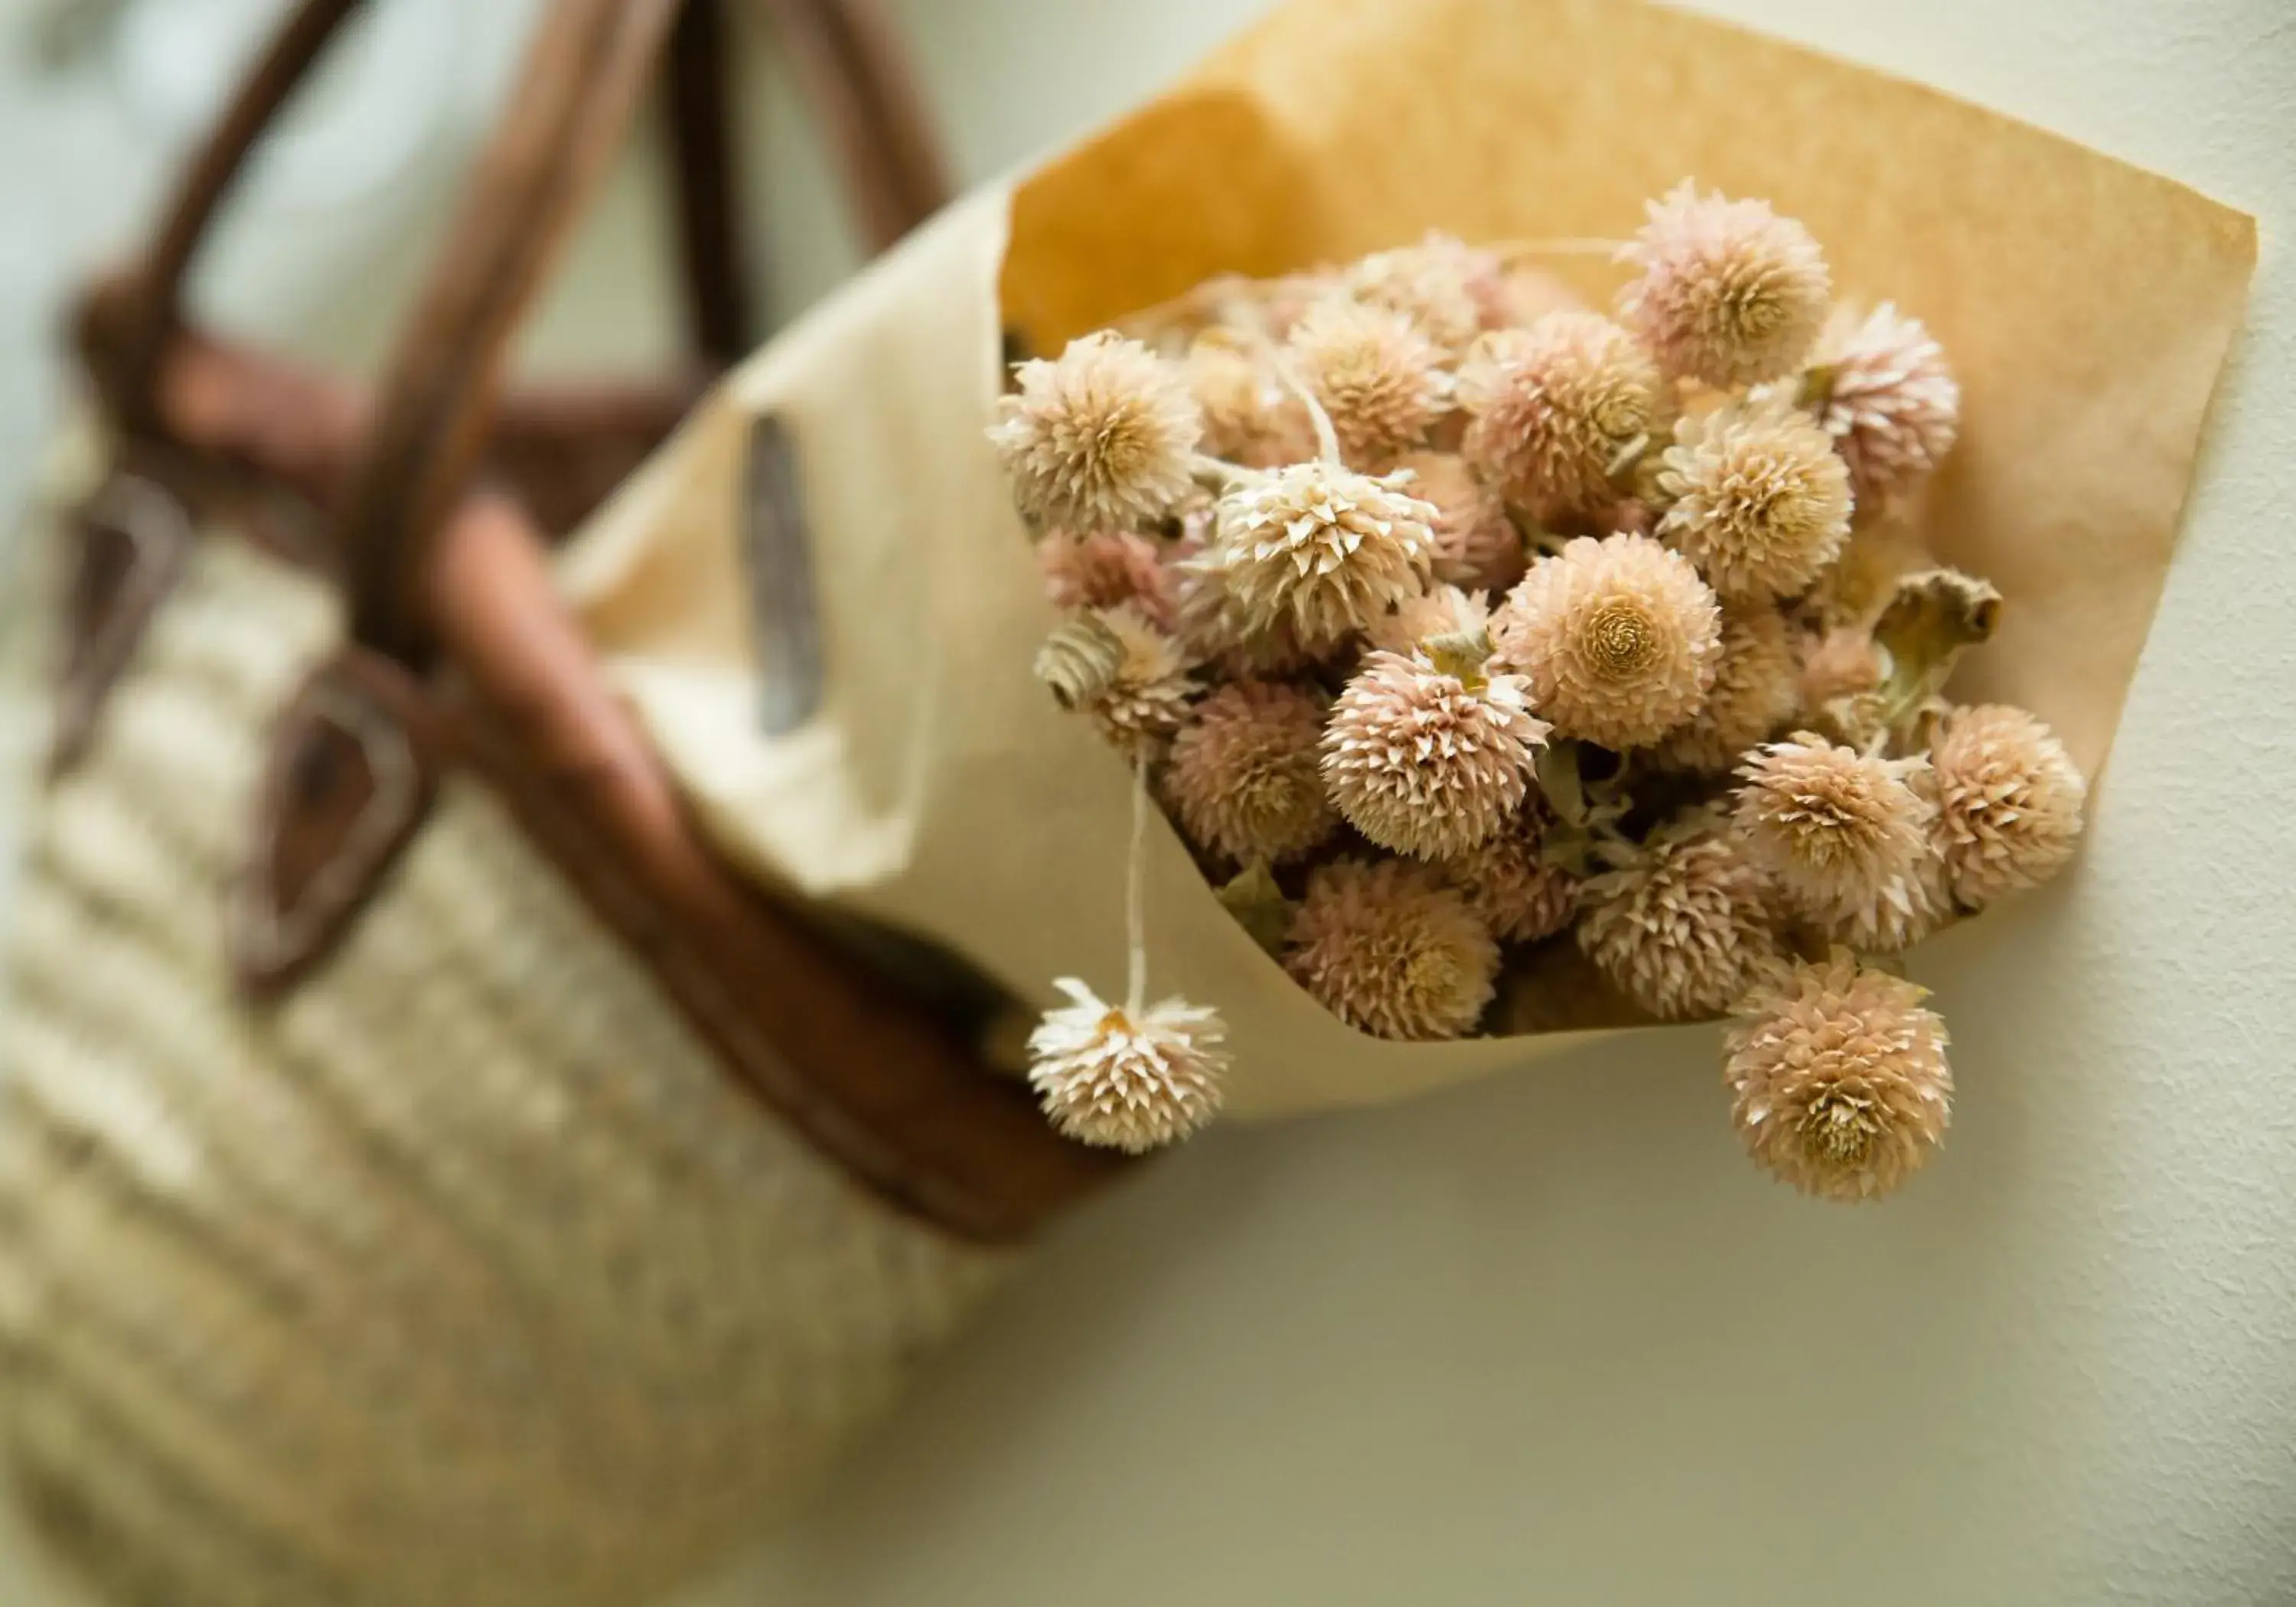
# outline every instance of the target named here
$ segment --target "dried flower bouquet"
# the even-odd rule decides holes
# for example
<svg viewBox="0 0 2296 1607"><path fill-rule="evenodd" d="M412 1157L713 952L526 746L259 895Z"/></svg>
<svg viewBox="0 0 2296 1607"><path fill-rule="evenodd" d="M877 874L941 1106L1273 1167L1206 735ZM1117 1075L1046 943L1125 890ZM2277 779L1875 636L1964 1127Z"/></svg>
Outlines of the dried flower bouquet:
<svg viewBox="0 0 2296 1607"><path fill-rule="evenodd" d="M1427 1041L1537 1025L1562 992L1567 1014L1622 1009L1660 1021L1732 1017L1725 1070L1738 1127L1757 1161L1809 1193L1854 1201L1894 1189L1936 1149L1950 1116L1945 1027L1890 959L1940 926L2061 869L2080 830L2085 780L2044 724L2017 708L1955 705L1945 690L1958 655L1993 634L2002 599L1983 579L1930 562L1906 517L1956 436L1959 396L1943 350L1914 316L1837 305L1819 242L1764 202L1702 193L1688 183L1657 201L1632 241L1480 247L1441 234L1344 265L1265 282L1226 277L1018 369L992 432L1063 623L1038 654L1039 676L1136 764L1238 920L1334 1015L1368 1034ZM1140 1150L1185 1135L1218 1111L1220 1027L1209 1010L1142 1003L1136 941L1132 997L1111 1006L1078 984L1037 1036L1037 1080L1052 1118L1080 1139ZM1583 307L1536 266L1546 251L1609 249L1624 269L1611 316Z"/></svg>

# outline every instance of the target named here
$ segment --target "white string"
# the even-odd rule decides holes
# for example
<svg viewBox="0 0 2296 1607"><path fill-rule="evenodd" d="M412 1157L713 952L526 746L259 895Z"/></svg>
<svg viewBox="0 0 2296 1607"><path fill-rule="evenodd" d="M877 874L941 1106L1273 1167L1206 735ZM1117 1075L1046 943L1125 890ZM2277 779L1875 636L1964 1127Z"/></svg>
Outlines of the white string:
<svg viewBox="0 0 2296 1607"><path fill-rule="evenodd" d="M1144 923L1144 865L1148 795L1145 747L1136 755L1131 835L1128 865L1127 911L1128 953L1128 977L1126 1011L1128 1018L1137 1023L1145 1007L1146 948Z"/></svg>

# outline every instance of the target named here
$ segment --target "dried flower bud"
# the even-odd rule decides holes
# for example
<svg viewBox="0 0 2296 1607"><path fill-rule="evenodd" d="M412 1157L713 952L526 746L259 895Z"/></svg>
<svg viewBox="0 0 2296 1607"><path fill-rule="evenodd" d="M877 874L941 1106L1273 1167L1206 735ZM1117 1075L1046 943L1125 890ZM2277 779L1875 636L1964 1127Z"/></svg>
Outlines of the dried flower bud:
<svg viewBox="0 0 2296 1607"><path fill-rule="evenodd" d="M1204 451L1241 465L1264 469L1302 461L1316 455L1316 439L1305 404L1282 382L1269 364L1242 348L1224 332L1213 331L1199 337L1190 348L1185 366L1190 388L1202 412Z"/></svg>
<svg viewBox="0 0 2296 1607"><path fill-rule="evenodd" d="M1048 598L1065 611L1109 607L1129 602L1138 603L1145 616L1160 628L1170 630L1175 623L1177 597L1155 543L1131 532L1102 532L1078 536L1057 530L1046 533L1035 545Z"/></svg>
<svg viewBox="0 0 2296 1607"><path fill-rule="evenodd" d="M1862 320L1844 308L1830 323L1817 347L1815 376L1822 390L1816 416L1846 462L1860 513L1885 510L1899 501L1938 467L1956 439L1961 395L1941 349L1921 322L1884 303Z"/></svg>
<svg viewBox="0 0 2296 1607"><path fill-rule="evenodd" d="M1817 918L1866 905L1893 881L1910 873L1927 851L1930 806L1907 781L1922 768L1922 760L1887 760L1832 744L1810 733L1799 733L1792 740L1768 744L1750 756L1736 774L1744 781L1735 805L1734 822L1751 859L1771 875L1800 908Z"/></svg>
<svg viewBox="0 0 2296 1607"><path fill-rule="evenodd" d="M1618 325L1592 312L1552 313L1529 329L1504 329L1480 337L1460 365L1457 386L1458 403L1471 417L1461 449L1472 467L1513 503L1546 517L1606 504L1616 498L1611 478L1615 465L1653 426L1660 406L1659 374L1646 356Z"/></svg>
<svg viewBox="0 0 2296 1607"><path fill-rule="evenodd" d="M1432 231L1418 245L1374 253L1361 259L1347 271L1342 283L1357 300L1402 315L1450 359L1459 357L1488 324L1500 322L1505 307L1504 270L1496 254Z"/></svg>
<svg viewBox="0 0 2296 1607"><path fill-rule="evenodd" d="M1414 452L1400 457L1396 467L1412 473L1411 491L1436 510L1430 525L1433 539L1432 572L1436 580L1472 590L1503 593L1521 580L1528 563L1523 539L1507 512L1505 499L1478 479L1462 457L1449 453Z"/></svg>
<svg viewBox="0 0 2296 1607"><path fill-rule="evenodd" d="M1238 681L1221 687L1198 707L1194 719L1175 742L1168 779L1169 792L1183 824L1196 843L1240 862L1281 863L1318 847L1338 826L1338 818L1324 793L1318 761L1325 714L1320 699L1303 689L1281 683Z"/></svg>
<svg viewBox="0 0 2296 1607"><path fill-rule="evenodd" d="M1113 635L1122 650L1113 676L1103 689L1080 705L1088 709L1108 740L1130 753L1144 745L1152 747L1177 732L1187 716L1189 701L1201 689L1188 673L1185 657L1174 638L1156 628L1136 604L1128 603L1088 615Z"/></svg>
<svg viewBox="0 0 2296 1607"><path fill-rule="evenodd" d="M1733 1119L1756 1162L1808 1194L1850 1202L1886 1195L1920 1168L1939 1145L1949 1121L1953 1080L1945 1053L1948 1040L1943 1021L1923 1005L1923 991L1909 982L1859 965L1845 949L1823 963L1796 965L1746 1004L1746 1019L1726 1033L1725 1079L1733 1095Z"/></svg>
<svg viewBox="0 0 2296 1607"><path fill-rule="evenodd" d="M1323 462L1308 462L1257 476L1221 498L1216 553L1229 606L1249 633L1268 632L1287 622L1300 644L1310 649L1324 647L1367 627L1401 599L1424 589L1431 560L1431 507L1411 496L1404 477L1372 478Z"/></svg>
<svg viewBox="0 0 2296 1607"><path fill-rule="evenodd" d="M1707 1019L1730 1011L1778 955L1775 930L1762 878L1726 836L1706 832L1652 843L1641 862L1588 879L1580 888L1579 946L1615 988L1641 1008L1663 1020Z"/></svg>
<svg viewBox="0 0 2296 1607"><path fill-rule="evenodd" d="M1215 1012L1171 997L1145 1008L1136 1016L1102 1000L1076 978L1062 978L1054 985L1073 1002L1048 1011L1029 1039L1031 1084L1057 1130L1078 1142L1140 1154L1199 1130L1218 1112L1228 1058L1222 1049L1226 1029Z"/></svg>
<svg viewBox="0 0 2296 1607"><path fill-rule="evenodd" d="M1868 899L1836 909L1818 924L1830 941L1865 954L1896 954L1926 939L1952 920L1956 912L1943 857L1932 849L1921 856L1908 873L1890 881Z"/></svg>
<svg viewBox="0 0 2296 1607"><path fill-rule="evenodd" d="M1981 705L1955 710L1945 721L1933 750L1934 777L1940 808L1937 832L1956 898L1971 906L1982 906L2005 893L2037 885L2058 872L2072 857L2081 828L2087 783L2060 741L2035 716L2007 705Z"/></svg>
<svg viewBox="0 0 2296 1607"><path fill-rule="evenodd" d="M1657 751L1664 762L1688 770L1716 774L1730 769L1751 748L1762 742L1795 717L1800 709L1800 669L1791 634L1782 614L1770 606L1726 607L1722 611L1717 673L1705 703L1689 723L1661 742Z"/></svg>
<svg viewBox="0 0 2296 1607"><path fill-rule="evenodd" d="M1657 478L1659 491L1672 503L1659 525L1659 536L1691 560L1725 601L1757 602L1797 594L1805 589L1837 558L1849 534L1851 502L1848 471L1827 437L1806 414L1775 399L1730 400L1705 414L1681 420Z"/></svg>
<svg viewBox="0 0 2296 1607"><path fill-rule="evenodd" d="M1292 330L1289 350L1303 385L1325 411L1346 462L1372 470L1387 468L1398 455L1418 445L1448 405L1449 381L1440 367L1442 355L1406 316L1381 307L1335 298L1313 306Z"/></svg>
<svg viewBox="0 0 2296 1607"><path fill-rule="evenodd" d="M1034 672L1065 709L1090 706L1113 687L1126 658L1126 641L1098 615L1086 614L1062 622L1049 636L1035 658Z"/></svg>
<svg viewBox="0 0 2296 1607"><path fill-rule="evenodd" d="M1463 899L1430 868L1404 861L1344 860L1320 868L1311 876L1283 956L1286 969L1309 993L1348 1024L1379 1037L1414 1041L1451 1038L1472 1031L1493 996L1500 955L1493 938Z"/></svg>
<svg viewBox="0 0 2296 1607"><path fill-rule="evenodd" d="M1019 392L999 399L999 421L988 430L1011 478L1020 511L1050 526L1084 529L1129 529L1154 522L1168 514L1191 489L1193 456L1202 428L1197 406L1178 371L1138 343L1103 331L1070 342L1058 360L1032 359L1015 369Z"/></svg>
<svg viewBox="0 0 2296 1607"><path fill-rule="evenodd" d="M1687 180L1648 208L1647 223L1620 256L1637 271L1619 299L1621 320L1650 346L1665 373L1726 389L1782 378L1799 370L1821 331L1830 303L1831 283L1821 250L1801 224L1777 216L1766 201L1701 195Z"/></svg>
<svg viewBox="0 0 2296 1607"><path fill-rule="evenodd" d="M1501 827L1519 808L1526 795L1535 749L1543 744L1548 727L1527 711L1523 678L1504 674L1488 676L1462 663L1450 674L1423 660L1375 651L1340 696L1323 739L1323 771L1330 795L1342 815L1374 843L1423 859L1443 858L1466 852Z"/></svg>
<svg viewBox="0 0 2296 1607"><path fill-rule="evenodd" d="M1581 537L1534 565L1493 619L1498 660L1529 677L1533 707L1563 734L1616 750L1650 744L1683 725L1702 708L1716 674L1719 657L1720 611L1711 593L1685 559L1642 536L1615 536L1599 541Z"/></svg>
<svg viewBox="0 0 2296 1607"><path fill-rule="evenodd" d="M1508 941L1534 942L1566 930L1578 910L1580 881L1566 869L1545 862L1541 850L1546 812L1535 794L1505 825L1472 849L1444 863L1442 869L1496 938Z"/></svg>

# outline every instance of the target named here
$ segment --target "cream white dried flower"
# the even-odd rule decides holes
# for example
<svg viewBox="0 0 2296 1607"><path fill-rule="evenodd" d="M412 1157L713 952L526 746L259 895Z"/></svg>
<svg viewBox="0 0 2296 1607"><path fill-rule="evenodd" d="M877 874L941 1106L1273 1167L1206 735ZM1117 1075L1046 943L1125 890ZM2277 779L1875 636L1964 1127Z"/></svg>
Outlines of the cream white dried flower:
<svg viewBox="0 0 2296 1607"><path fill-rule="evenodd" d="M1431 506L1410 495L1407 479L1400 476L1373 478L1322 461L1312 461L1252 476L1223 496L1219 504L1215 552L1228 608L1246 632L1258 635L1288 625L1302 647L1320 650L1366 627L1401 599L1425 588L1432 559Z"/></svg>
<svg viewBox="0 0 2296 1607"><path fill-rule="evenodd" d="M1070 342L1059 358L1025 361L1014 371L1019 390L999 399L998 422L988 431L1007 471L1020 511L1050 526L1080 529L1121 529L1150 524L1165 517L1190 491L1194 455L1201 431L1200 410L1178 371L1140 343L1102 331Z"/></svg>
<svg viewBox="0 0 2296 1607"><path fill-rule="evenodd" d="M1653 1016L1670 1021L1707 1019L1729 1012L1779 954L1775 922L1762 877L1726 835L1705 832L1652 843L1637 863L1592 877L1581 885L1577 933L1580 948L1620 993Z"/></svg>
<svg viewBox="0 0 2296 1607"><path fill-rule="evenodd" d="M1800 708L1800 675L1792 632L1777 609L1765 605L1734 606L1723 606L1717 672L1706 701L1691 721L1660 742L1657 754L1665 763L1689 770L1717 774L1732 768L1745 753L1795 717Z"/></svg>
<svg viewBox="0 0 2296 1607"><path fill-rule="evenodd" d="M1403 315L1431 341L1455 360L1488 324L1502 322L1505 307L1505 270L1497 254L1439 232L1431 232L1419 244L1374 253L1353 265L1344 273L1342 283L1357 300Z"/></svg>
<svg viewBox="0 0 2296 1607"><path fill-rule="evenodd" d="M1424 593L1403 599L1392 611L1374 623L1368 633L1370 644L1376 649L1410 657L1434 637L1472 635L1488 630L1491 612L1483 594L1466 592L1455 586L1436 585Z"/></svg>
<svg viewBox="0 0 2296 1607"><path fill-rule="evenodd" d="M1480 480L1457 454L1423 451L1406 454L1396 462L1396 469L1412 473L1411 491L1436 510L1430 525L1433 538L1432 570L1435 579L1468 589L1503 593L1520 580L1528 565L1524 540L1507 512L1504 497Z"/></svg>
<svg viewBox="0 0 2296 1607"><path fill-rule="evenodd" d="M1660 377L1649 357L1619 325L1592 312L1557 312L1526 329L1503 329L1480 337L1460 365L1457 387L1458 403L1470 417L1461 449L1471 465L1511 502L1546 518L1608 504L1616 497L1611 477L1620 458L1652 430L1660 414Z"/></svg>
<svg viewBox="0 0 2296 1607"><path fill-rule="evenodd" d="M1343 298L1332 298L1310 307L1290 332L1289 357L1302 384L1325 412L1347 463L1365 469L1386 470L1398 455L1420 444L1437 418L1448 409L1450 384L1439 348L1402 313Z"/></svg>
<svg viewBox="0 0 2296 1607"><path fill-rule="evenodd" d="M1049 600L1064 610L1082 610L1136 602L1152 622L1168 632L1176 623L1176 598L1172 582L1155 542L1129 531L1111 531L1077 535L1056 529L1039 537L1035 549Z"/></svg>
<svg viewBox="0 0 2296 1607"><path fill-rule="evenodd" d="M2062 745L2044 723L2024 710L2005 705L1980 705L1956 709L1944 721L1932 750L1935 784L1940 808L1936 832L1956 898L1977 908L2006 893L2038 885L2062 869L2073 855L2081 829L2087 783Z"/></svg>
<svg viewBox="0 0 2296 1607"><path fill-rule="evenodd" d="M1349 1025L1380 1037L1414 1041L1454 1038L1473 1030L1492 999L1500 955L1496 941L1464 898L1429 867L1401 860L1343 860L1316 870L1294 918L1283 958L1287 971L1315 997Z"/></svg>
<svg viewBox="0 0 2296 1607"><path fill-rule="evenodd" d="M1685 560L1645 536L1622 535L1602 539L1579 537L1534 564L1493 619L1497 660L1529 677L1532 706L1562 734L1614 749L1645 746L1681 726L1699 711L1717 675L1722 617L1715 597Z"/></svg>
<svg viewBox="0 0 2296 1607"><path fill-rule="evenodd" d="M1578 911L1580 881L1565 868L1546 863L1541 854L1547 812L1534 794L1507 824L1466 853L1445 862L1443 871L1497 938L1506 941L1534 942L1566 930Z"/></svg>
<svg viewBox="0 0 2296 1607"><path fill-rule="evenodd" d="M1224 332L1214 330L1198 337L1190 348L1185 365L1189 386L1201 408L1203 421L1202 448L1209 454L1244 466L1265 469L1302 461L1316 455L1317 445L1311 419L1303 402L1278 378L1270 363L1253 354Z"/></svg>
<svg viewBox="0 0 2296 1607"><path fill-rule="evenodd" d="M1224 1053L1225 1029L1216 1012L1170 997L1134 1013L1102 1000L1076 978L1062 978L1054 984L1072 1003L1049 1010L1029 1039L1030 1082L1057 1131L1081 1143L1139 1154L1187 1136L1211 1120L1220 1109L1228 1056Z"/></svg>
<svg viewBox="0 0 2296 1607"><path fill-rule="evenodd" d="M1861 967L1846 950L1836 949L1826 961L1795 965L1747 1002L1744 1019L1726 1033L1725 1079L1733 1097L1733 1119L1755 1161L1807 1194L1851 1202L1886 1195L1916 1172L1939 1146L1950 1119L1953 1082L1946 1054L1948 1038L1943 1021L1923 1005L1923 989L1884 972Z"/></svg>
<svg viewBox="0 0 2296 1607"><path fill-rule="evenodd" d="M1439 670L1425 659L1374 651L1337 700L1324 735L1322 766L1327 791L1341 815L1373 843L1423 859L1446 858L1468 851L1505 824L1524 801L1536 749L1544 745L1548 727L1528 712L1524 678L1457 663Z"/></svg>
<svg viewBox="0 0 2296 1607"><path fill-rule="evenodd" d="M1282 863L1316 848L1336 830L1340 821L1324 791L1318 759L1325 712L1320 698L1300 687L1278 682L1236 681L1221 687L1203 701L1173 744L1166 785L1185 828L1195 843L1240 862Z"/></svg>
<svg viewBox="0 0 2296 1607"><path fill-rule="evenodd" d="M1894 505L1939 466L1956 439L1961 394L1940 347L1920 320L1904 316L1886 302L1862 319L1849 308L1839 309L1822 336L1814 360L1822 391L1816 417L1845 460L1860 513L1882 512Z"/></svg>
<svg viewBox="0 0 2296 1607"><path fill-rule="evenodd" d="M1807 414L1775 398L1727 400L1709 413L1680 420L1656 480L1660 495L1671 503L1657 528L1660 537L1690 559L1725 601L1756 602L1796 594L1806 589L1837 558L1849 534L1851 506L1849 471L1828 436Z"/></svg>
<svg viewBox="0 0 2296 1607"><path fill-rule="evenodd" d="M1177 732L1186 717L1189 702L1202 688L1188 672L1187 660L1175 638L1156 627L1136 603L1127 603L1089 614L1115 638L1121 652L1113 674L1103 689L1083 702L1109 740L1128 752L1136 752L1144 745L1152 749Z"/></svg>
<svg viewBox="0 0 2296 1607"><path fill-rule="evenodd" d="M1726 389L1782 378L1799 370L1824 326L1831 299L1831 278L1817 242L1800 223L1777 216L1766 201L1702 195L1688 180L1648 206L1646 224L1619 255L1637 271L1618 298L1621 320L1650 346L1665 373Z"/></svg>
<svg viewBox="0 0 2296 1607"><path fill-rule="evenodd" d="M1755 750L1736 773L1742 782L1734 808L1734 824L1751 859L1769 875L1801 911L1820 919L1864 906L1896 881L1909 874L1928 850L1928 823L1932 809L1910 782L1923 768L1923 760L1889 760L1858 752L1806 732Z"/></svg>

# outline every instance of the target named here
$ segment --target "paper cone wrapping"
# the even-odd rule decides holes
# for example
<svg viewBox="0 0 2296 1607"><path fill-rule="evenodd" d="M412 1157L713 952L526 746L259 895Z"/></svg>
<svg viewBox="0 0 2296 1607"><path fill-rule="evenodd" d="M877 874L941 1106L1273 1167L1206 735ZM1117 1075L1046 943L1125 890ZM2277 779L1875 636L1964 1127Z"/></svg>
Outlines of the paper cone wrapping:
<svg viewBox="0 0 2296 1607"><path fill-rule="evenodd" d="M2170 182L1949 97L1710 21L1609 0L1298 0L1213 57L1170 93L1022 181L970 196L743 367L577 543L567 578L597 644L724 849L774 885L898 926L955 949L1027 998L1049 1001L1055 975L1121 987L1129 766L1032 679L1032 653L1055 619L985 430L1002 385L1005 327L1041 352L1225 270L1267 275L1414 241L1431 226L1478 242L1628 234L1644 201L1686 176L1800 218L1823 243L1844 299L1892 301L1930 324L1964 386L1964 432L1925 504L1926 536L1944 559L1994 579L2008 600L1999 637L1970 656L1956 694L2021 703L2051 723L2092 776L2103 763L2161 587L2210 389L2240 314L2255 250L2252 221ZM1177 838L1159 823L1151 836L1147 915L1152 996L1178 992L1226 1015L1235 1055L1228 1105L1244 1118L1383 1101L1541 1058L1582 1033L1417 1044L1379 1042L1349 1029L1300 991L1223 911ZM742 504L748 441L764 414L791 432L811 542L826 676L819 711L791 734L765 736ZM1596 258L1568 269L1591 300L1607 302L1619 270Z"/></svg>

